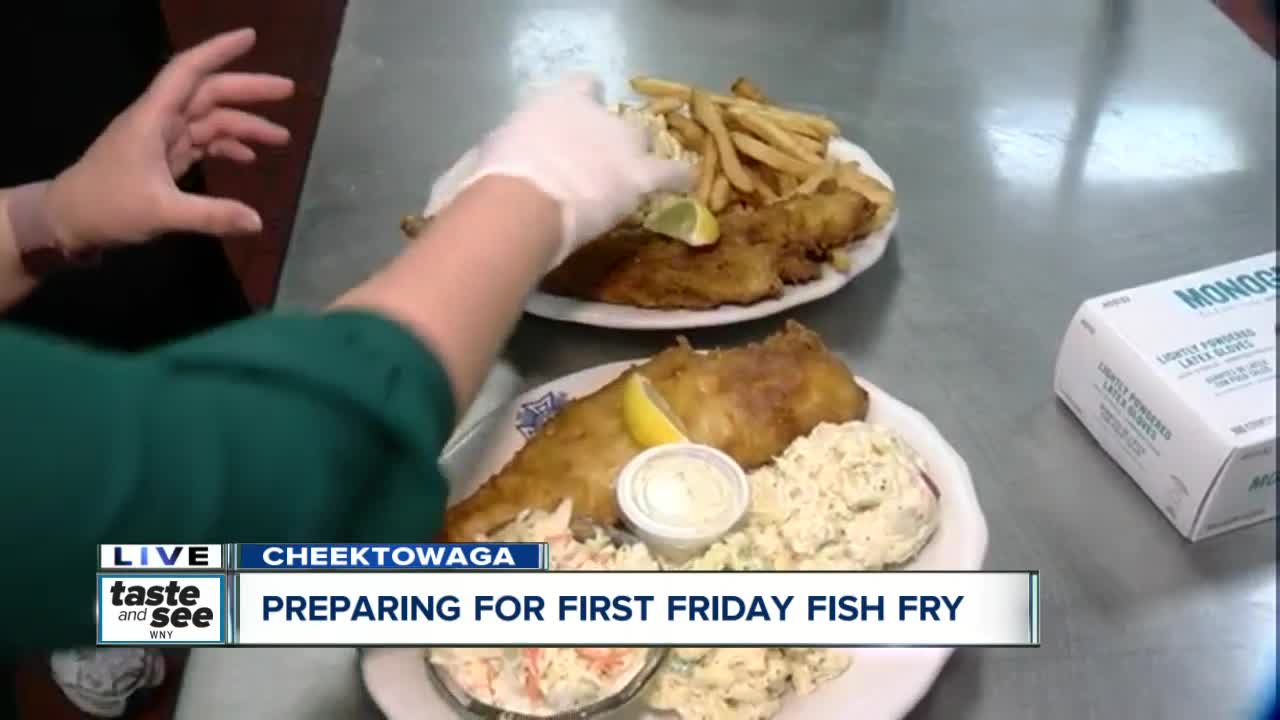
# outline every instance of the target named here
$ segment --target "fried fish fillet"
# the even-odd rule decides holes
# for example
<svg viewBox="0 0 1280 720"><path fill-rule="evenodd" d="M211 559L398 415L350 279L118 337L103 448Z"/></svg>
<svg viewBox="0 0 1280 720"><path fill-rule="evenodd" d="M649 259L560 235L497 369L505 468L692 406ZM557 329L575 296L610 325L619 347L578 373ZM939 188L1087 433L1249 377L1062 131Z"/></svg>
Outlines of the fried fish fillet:
<svg viewBox="0 0 1280 720"><path fill-rule="evenodd" d="M729 213L720 218L720 240L714 245L695 248L639 228L620 228L578 250L544 279L542 290L552 294L602 302L648 308L710 309L725 304L748 304L781 295L784 285L811 281L820 276L823 263L830 260L832 251L868 233L877 208L865 195L830 184L814 194L798 196L750 211Z"/></svg>
<svg viewBox="0 0 1280 720"><path fill-rule="evenodd" d="M775 247L750 242L744 235L722 236L716 245L696 249L641 228L621 227L582 247L544 279L542 290L552 294L647 308L713 308L726 303L749 303L780 295L784 287L778 271L778 253Z"/></svg>
<svg viewBox="0 0 1280 720"><path fill-rule="evenodd" d="M785 329L756 344L702 353L694 350L684 339L587 396L570 401L487 483L445 515L445 536L451 541L468 541L508 521L525 508L553 509L563 498L572 498L575 511L605 525L618 521L613 490L614 479L623 466L641 451L625 428L621 407L623 385L630 372L639 372L651 380L687 428L691 440L720 448L748 469L763 465L823 421L839 423L866 417L868 397L842 360L828 351L817 334L791 320Z"/></svg>
<svg viewBox="0 0 1280 720"><path fill-rule="evenodd" d="M811 281L820 275L822 263L830 261L832 251L845 246L867 233L875 217L876 207L865 195L829 184L814 194L798 196L752 212L728 214L721 222L722 233L745 238L754 244L775 248L779 255L779 275L783 283L792 284Z"/></svg>

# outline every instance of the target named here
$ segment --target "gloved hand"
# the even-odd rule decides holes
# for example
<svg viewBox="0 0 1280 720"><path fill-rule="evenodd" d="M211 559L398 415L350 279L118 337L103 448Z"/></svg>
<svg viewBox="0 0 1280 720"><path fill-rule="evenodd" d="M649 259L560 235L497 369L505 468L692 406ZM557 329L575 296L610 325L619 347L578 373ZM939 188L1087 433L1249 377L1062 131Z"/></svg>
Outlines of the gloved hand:
<svg viewBox="0 0 1280 720"><path fill-rule="evenodd" d="M659 190L686 192L692 184L694 171L688 164L648 155L649 134L609 113L600 103L600 86L595 76L576 74L534 97L476 147L470 150L434 184L424 216L434 216L470 185L487 176L498 175L524 179L560 203L563 233L560 247L551 267L555 267L579 247L611 229L639 205L644 195Z"/></svg>
<svg viewBox="0 0 1280 720"><path fill-rule="evenodd" d="M139 242L169 231L191 231L220 235L250 233L260 230L263 222L253 209L235 200L182 193L174 181L204 157L222 157L241 163L254 162L255 154L247 143L287 144L288 130L263 118L225 105L285 99L293 93L293 82L285 78L263 74L216 72L250 50L256 41L253 29L222 34L177 56L161 72L142 97L116 118L78 161L45 187L42 198L44 216L61 244L73 252L113 243Z"/></svg>

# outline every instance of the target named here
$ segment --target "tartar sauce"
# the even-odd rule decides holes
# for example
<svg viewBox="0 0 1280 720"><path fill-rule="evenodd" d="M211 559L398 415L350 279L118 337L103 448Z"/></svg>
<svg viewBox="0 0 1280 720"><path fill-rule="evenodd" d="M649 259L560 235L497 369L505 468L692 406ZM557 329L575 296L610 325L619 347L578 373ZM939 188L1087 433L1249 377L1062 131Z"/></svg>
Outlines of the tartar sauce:
<svg viewBox="0 0 1280 720"><path fill-rule="evenodd" d="M667 527L697 531L720 528L733 522L737 507L736 490L730 478L710 460L687 454L658 455L637 469L632 481L633 495L637 508L653 522Z"/></svg>

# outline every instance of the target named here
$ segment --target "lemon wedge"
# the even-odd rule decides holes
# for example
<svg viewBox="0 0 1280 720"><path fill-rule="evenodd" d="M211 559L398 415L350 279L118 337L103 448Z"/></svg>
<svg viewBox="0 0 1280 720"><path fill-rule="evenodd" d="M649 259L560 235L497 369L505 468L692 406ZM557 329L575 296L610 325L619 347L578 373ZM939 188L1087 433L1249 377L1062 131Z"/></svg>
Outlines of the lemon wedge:
<svg viewBox="0 0 1280 720"><path fill-rule="evenodd" d="M715 215L708 208L691 197L679 197L661 204L648 214L643 223L644 228L695 247L712 245L718 241L719 229Z"/></svg>
<svg viewBox="0 0 1280 720"><path fill-rule="evenodd" d="M633 372L627 380L623 391L622 404L623 418L629 433L638 444L645 448L666 444L687 441L687 435L678 418L650 381L639 373Z"/></svg>

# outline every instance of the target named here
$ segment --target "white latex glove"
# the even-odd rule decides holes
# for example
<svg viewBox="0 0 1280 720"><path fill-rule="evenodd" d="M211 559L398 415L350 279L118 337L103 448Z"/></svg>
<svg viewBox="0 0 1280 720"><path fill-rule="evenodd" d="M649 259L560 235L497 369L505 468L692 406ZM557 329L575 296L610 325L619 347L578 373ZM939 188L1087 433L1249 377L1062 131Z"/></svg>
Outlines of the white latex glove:
<svg viewBox="0 0 1280 720"><path fill-rule="evenodd" d="M608 112L600 103L600 85L595 76L577 73L532 98L480 144L469 151L434 184L424 216L434 216L471 184L491 174L524 179L560 203L563 233L560 247L551 267L555 267L579 247L611 229L639 205L643 196L658 190L686 192L693 182L694 169L686 163L648 155L649 134Z"/></svg>

